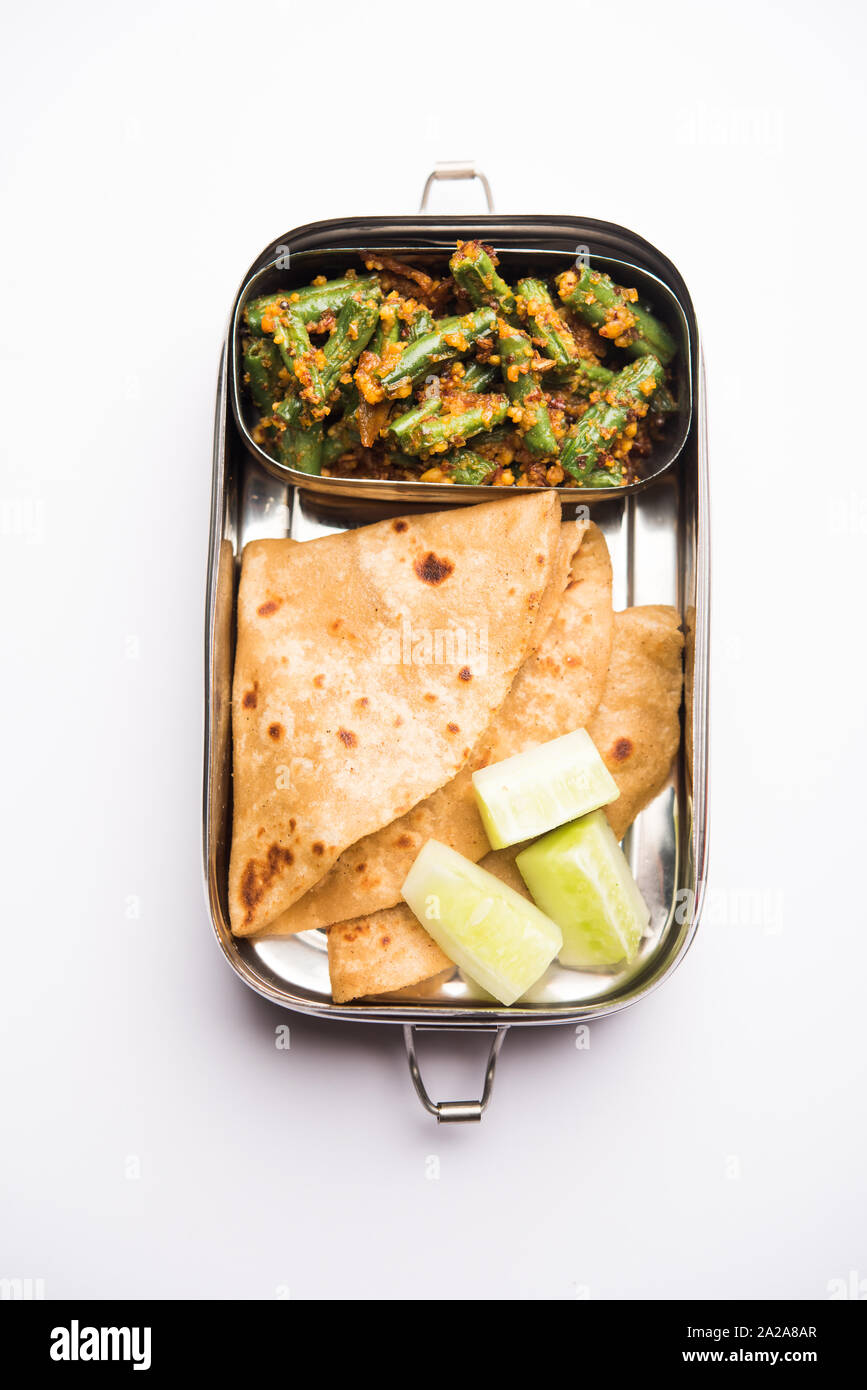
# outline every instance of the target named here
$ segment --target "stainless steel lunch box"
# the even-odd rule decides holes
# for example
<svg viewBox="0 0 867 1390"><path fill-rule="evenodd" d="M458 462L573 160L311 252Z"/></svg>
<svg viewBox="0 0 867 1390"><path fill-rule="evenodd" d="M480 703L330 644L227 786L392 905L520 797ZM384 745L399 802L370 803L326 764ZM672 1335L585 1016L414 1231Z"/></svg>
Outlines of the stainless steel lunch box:
<svg viewBox="0 0 867 1390"><path fill-rule="evenodd" d="M688 290L675 266L648 242L616 224L576 217L498 216L494 216L336 219L300 227L272 242L250 267L233 304L220 364L215 425L206 611L203 855L206 890L214 932L227 961L245 984L283 1007L328 1019L399 1024L404 1030L411 1077L424 1109L442 1121L478 1121L489 1101L499 1049L509 1027L586 1023L631 1005L662 983L684 956L698 925L706 876L709 557L705 392L698 330ZM555 965L527 997L508 1009L484 998L458 972L376 999L338 1005L330 998L325 934L318 931L263 941L234 938L228 925L227 886L231 822L231 684L237 580L242 549L251 538L289 536L302 540L413 510L456 503L456 487L407 482L314 478L280 467L258 449L245 427L237 366L239 313L251 294L343 269L362 249L411 249L414 256L449 253L457 239L477 237L494 246L505 267L528 258L565 268L576 255L589 253L593 265L629 267L619 278L647 290L679 330L682 344L679 389L684 409L670 461L659 473L612 493L560 489L564 510L586 503L606 535L614 569L614 607L667 602L679 608L686 637L686 675L681 748L666 788L636 820L623 845L653 916L634 965L620 972L574 972ZM490 1032L492 1045L479 1100L435 1103L423 1087L413 1037L418 1028ZM425 198L436 178L483 178L471 165L439 166L426 185ZM459 504L494 500L492 488L461 488Z"/></svg>

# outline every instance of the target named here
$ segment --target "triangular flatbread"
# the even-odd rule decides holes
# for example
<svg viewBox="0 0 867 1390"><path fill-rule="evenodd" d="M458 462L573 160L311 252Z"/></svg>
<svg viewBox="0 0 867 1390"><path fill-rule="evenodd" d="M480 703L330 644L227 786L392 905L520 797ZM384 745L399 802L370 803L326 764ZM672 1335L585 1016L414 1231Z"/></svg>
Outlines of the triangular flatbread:
<svg viewBox="0 0 867 1390"><path fill-rule="evenodd" d="M245 548L238 602L238 638L233 688L234 820L229 882L232 929L242 936L259 931L321 879L346 847L397 818L456 775L504 699L533 642L534 630L558 554L560 507L556 493L536 493L452 511L394 519L298 545L279 540L254 541Z"/></svg>
<svg viewBox="0 0 867 1390"><path fill-rule="evenodd" d="M286 935L373 913L399 903L401 886L421 846L430 838L438 839L472 860L479 860L490 848L476 805L471 779L472 771L582 726L589 721L602 695L612 644L611 564L603 534L594 524L567 522L561 526L560 552L574 558L556 611L536 651L527 658L500 710L457 777L402 817L347 849L326 877L290 909L266 927L265 935ZM575 554L576 537L581 543Z"/></svg>

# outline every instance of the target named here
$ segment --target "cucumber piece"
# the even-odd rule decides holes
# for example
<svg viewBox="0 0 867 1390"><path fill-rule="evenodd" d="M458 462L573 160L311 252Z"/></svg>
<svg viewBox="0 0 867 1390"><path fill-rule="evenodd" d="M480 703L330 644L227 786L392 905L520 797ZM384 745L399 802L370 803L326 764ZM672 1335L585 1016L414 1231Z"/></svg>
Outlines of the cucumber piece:
<svg viewBox="0 0 867 1390"><path fill-rule="evenodd" d="M536 903L561 927L564 944L559 956L561 964L577 969L632 961L651 915L635 882L626 859L603 812L599 810L554 831L517 855L516 864Z"/></svg>
<svg viewBox="0 0 867 1390"><path fill-rule="evenodd" d="M580 729L475 772L472 779L480 814L491 846L500 849L537 836L611 802L619 796L619 790L586 730Z"/></svg>
<svg viewBox="0 0 867 1390"><path fill-rule="evenodd" d="M505 1005L513 1003L540 978L563 945L560 929L530 902L493 875L436 840L429 840L419 853L402 887L403 897L426 931L455 963L488 992Z"/></svg>

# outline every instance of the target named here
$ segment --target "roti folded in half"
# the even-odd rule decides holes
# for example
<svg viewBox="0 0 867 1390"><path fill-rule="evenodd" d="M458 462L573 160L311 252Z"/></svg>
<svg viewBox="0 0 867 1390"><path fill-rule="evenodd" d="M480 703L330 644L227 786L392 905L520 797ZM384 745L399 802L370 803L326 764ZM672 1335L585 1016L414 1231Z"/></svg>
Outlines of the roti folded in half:
<svg viewBox="0 0 867 1390"><path fill-rule="evenodd" d="M560 529L560 500L555 493L537 493L448 512L401 518L299 544L278 540L254 541L245 548L238 601L238 634L233 690L234 814L228 900L233 930L243 936L259 931L321 879L345 848L400 816L456 775L504 699L518 669L532 647L540 607L557 560Z"/></svg>
<svg viewBox="0 0 867 1390"><path fill-rule="evenodd" d="M675 608L651 605L625 610L614 615L614 640L602 700L587 727L620 790L620 797L604 809L615 833L620 839L641 810L652 801L665 784L679 746L683 640ZM448 960L421 926L409 908L402 903L371 915L330 927L328 935L329 970L335 1003L409 987L447 968ZM529 896L513 862L522 845L487 854L481 865L517 891Z"/></svg>
<svg viewBox="0 0 867 1390"><path fill-rule="evenodd" d="M329 874L310 892L265 928L264 935L285 935L371 914L399 903L401 886L418 852L428 839L436 838L474 861L490 851L473 792L472 771L587 724L602 696L612 645L611 564L603 534L594 524L566 522L561 527L558 567L563 566L556 609L535 651L527 657L501 707L457 776L398 820L346 849Z"/></svg>

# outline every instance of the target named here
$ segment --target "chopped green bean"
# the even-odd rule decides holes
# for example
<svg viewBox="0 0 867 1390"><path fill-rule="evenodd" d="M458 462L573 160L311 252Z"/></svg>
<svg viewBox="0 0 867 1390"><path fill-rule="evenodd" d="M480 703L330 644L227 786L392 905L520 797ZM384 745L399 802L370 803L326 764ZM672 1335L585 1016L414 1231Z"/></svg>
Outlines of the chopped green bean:
<svg viewBox="0 0 867 1390"><path fill-rule="evenodd" d="M469 449L457 451L447 456L443 463L455 484L480 485L496 470L497 464Z"/></svg>
<svg viewBox="0 0 867 1390"><path fill-rule="evenodd" d="M608 275L584 266L564 272L557 278L559 297L602 335L635 357L651 354L666 366L677 352L677 344L663 324L639 305L637 291L616 286Z"/></svg>
<svg viewBox="0 0 867 1390"><path fill-rule="evenodd" d="M341 376L349 370L367 345L379 322L379 305L377 297L369 297L360 302L353 296L346 300L340 309L336 325L322 351L325 363L321 370L321 393L320 403L324 402L338 383Z"/></svg>
<svg viewBox="0 0 867 1390"><path fill-rule="evenodd" d="M537 374L532 370L533 348L525 334L501 322L498 346L505 389L511 402L522 408L522 419L518 423L523 435L524 446L532 453L539 456L555 456L558 450L543 392Z"/></svg>
<svg viewBox="0 0 867 1390"><path fill-rule="evenodd" d="M545 284L537 279L526 278L519 281L517 287L527 319L527 326L531 337L538 342L540 352L561 368L568 368L574 365L579 356L578 346L572 333L561 317Z"/></svg>
<svg viewBox="0 0 867 1390"><path fill-rule="evenodd" d="M278 376L281 360L271 339L247 338L243 345L243 361L245 381L249 388L251 397L258 410L264 415L270 415L275 399L281 394Z"/></svg>
<svg viewBox="0 0 867 1390"><path fill-rule="evenodd" d="M413 385L424 378L434 366L469 352L471 346L496 328L496 314L489 308L481 308L463 316L454 316L436 321L434 330L406 344L398 361L380 379L382 388L388 396L409 395Z"/></svg>
<svg viewBox="0 0 867 1390"><path fill-rule="evenodd" d="M245 306L243 316L249 328L255 333L272 332L271 328L263 328L262 319L274 319L291 310L304 324L315 323L328 313L337 313L347 299L357 293L364 297L380 292L377 277L348 278L329 281L320 285L311 285L298 290L279 291L256 298Z"/></svg>
<svg viewBox="0 0 867 1390"><path fill-rule="evenodd" d="M499 424L505 419L509 406L507 395L481 395L473 405L457 412L446 411L442 407L442 401L436 402L438 408L416 424L414 428L401 438L401 443L406 452L414 454L445 452L452 443L457 445L477 434Z"/></svg>
<svg viewBox="0 0 867 1390"><path fill-rule="evenodd" d="M490 306L511 323L517 323L517 304L514 292L498 273L492 256L480 241L470 241L458 244L458 248L451 258L450 268L455 281L476 307Z"/></svg>
<svg viewBox="0 0 867 1390"><path fill-rule="evenodd" d="M321 422L317 422L307 427L288 427L277 436L278 459L287 466L304 473L312 475L321 473L324 429Z"/></svg>
<svg viewBox="0 0 867 1390"><path fill-rule="evenodd" d="M628 426L647 413L648 401L663 379L664 370L658 359L645 355L629 365L618 374L601 400L590 406L578 423L574 433L564 443L560 453L560 466L575 478L587 484L590 475L602 465L616 475L623 470L613 454Z"/></svg>

